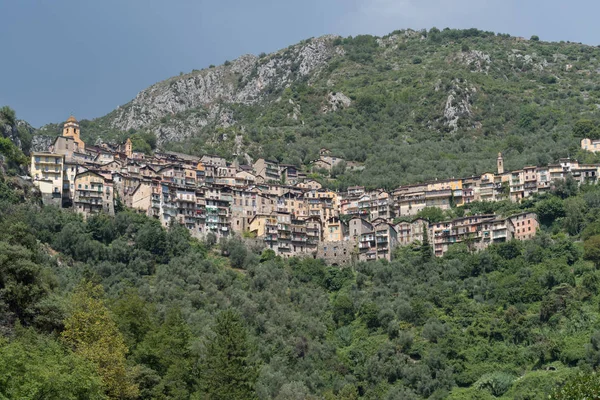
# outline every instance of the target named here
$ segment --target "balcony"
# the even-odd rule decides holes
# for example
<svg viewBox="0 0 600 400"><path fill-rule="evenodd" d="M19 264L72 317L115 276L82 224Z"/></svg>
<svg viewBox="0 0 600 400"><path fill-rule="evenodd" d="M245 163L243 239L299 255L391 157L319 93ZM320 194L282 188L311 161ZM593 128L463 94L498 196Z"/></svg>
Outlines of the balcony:
<svg viewBox="0 0 600 400"><path fill-rule="evenodd" d="M276 235L267 235L266 237L265 235L264 241L269 242L276 242L278 239Z"/></svg>
<svg viewBox="0 0 600 400"><path fill-rule="evenodd" d="M93 191L77 190L77 196L81 197L90 198L101 198L102 196L102 192L97 191Z"/></svg>

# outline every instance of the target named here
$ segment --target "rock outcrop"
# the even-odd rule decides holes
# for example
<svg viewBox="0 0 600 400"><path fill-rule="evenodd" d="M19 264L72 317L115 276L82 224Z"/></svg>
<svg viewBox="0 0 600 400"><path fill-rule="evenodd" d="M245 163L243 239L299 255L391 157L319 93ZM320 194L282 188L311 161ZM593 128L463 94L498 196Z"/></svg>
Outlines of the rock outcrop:
<svg viewBox="0 0 600 400"><path fill-rule="evenodd" d="M270 100L270 96L274 91L284 88L297 79L304 77L310 78L317 76L319 72L336 53L332 42L337 36L329 35L309 40L267 56L259 57L252 55L246 55L220 66L172 78L154 85L139 93L134 100L116 110L111 119L112 127L121 130L146 128L155 132L160 143L192 136L198 128L215 121L218 126L227 127L233 123L231 112L227 108L227 104L251 104Z"/></svg>

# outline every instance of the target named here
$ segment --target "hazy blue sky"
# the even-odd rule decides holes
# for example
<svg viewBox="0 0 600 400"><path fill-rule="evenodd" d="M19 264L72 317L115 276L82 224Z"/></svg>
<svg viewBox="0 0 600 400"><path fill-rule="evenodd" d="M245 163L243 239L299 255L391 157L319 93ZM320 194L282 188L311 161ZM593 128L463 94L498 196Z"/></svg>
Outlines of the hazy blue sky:
<svg viewBox="0 0 600 400"><path fill-rule="evenodd" d="M0 105L8 104L16 110L18 117L27 120L35 126L65 120L71 112L80 119L101 116L133 98L139 91L156 82L177 74L203 68L248 53L271 52L310 37L333 33L345 36L366 33L382 35L401 28L476 28L526 37L536 34L543 40L567 40L595 45L600 44L598 18L600 14L600 2L596 0L333 0L162 0L0 0L0 34L2 56L0 60Z"/></svg>

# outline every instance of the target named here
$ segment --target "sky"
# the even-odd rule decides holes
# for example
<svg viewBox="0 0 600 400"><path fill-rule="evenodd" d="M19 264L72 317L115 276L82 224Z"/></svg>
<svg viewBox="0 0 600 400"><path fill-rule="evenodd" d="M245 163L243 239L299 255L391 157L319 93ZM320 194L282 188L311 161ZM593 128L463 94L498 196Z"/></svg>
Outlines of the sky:
<svg viewBox="0 0 600 400"><path fill-rule="evenodd" d="M580 42L592 45L600 45L600 25L596 22L600 11L600 1L594 0L315 0L0 0L0 106L7 105L14 109L19 117L38 127L47 123L64 121L71 113L81 120L100 117L134 98L139 91L168 77L219 64L246 54L268 53L288 46L307 38L328 34L347 36L362 34L384 35L398 29L446 28L475 28L525 37L537 35L543 40Z"/></svg>

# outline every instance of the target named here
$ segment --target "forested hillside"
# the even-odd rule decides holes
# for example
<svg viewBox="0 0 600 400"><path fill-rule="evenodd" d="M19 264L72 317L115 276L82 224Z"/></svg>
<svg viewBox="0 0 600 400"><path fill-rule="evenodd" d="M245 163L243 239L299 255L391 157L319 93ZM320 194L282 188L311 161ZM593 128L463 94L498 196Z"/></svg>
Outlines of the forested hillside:
<svg viewBox="0 0 600 400"><path fill-rule="evenodd" d="M140 93L133 101L97 120L82 122L82 134L89 139L120 140L135 133L157 138L159 146L194 154L219 153L231 159L237 156L265 157L303 166L316 158L320 147L330 148L336 155L365 164L365 170L343 174L338 185L363 184L371 188L395 186L434 178L468 176L493 170L497 152L504 152L507 169L543 164L571 155L590 161L599 161L578 152L580 136L588 134L597 135L598 109L600 105L600 48L580 44L543 42L536 37L526 39L476 30L432 29L428 31L401 30L380 38L366 35L349 38L327 36L308 40L274 53L243 57L219 66L180 75L159 83ZM43 128L40 133L58 134L57 124Z"/></svg>
<svg viewBox="0 0 600 400"><path fill-rule="evenodd" d="M350 268L327 267L319 259L280 259L269 251L244 246L238 237L216 243L210 236L204 243L191 238L187 229L176 225L165 231L156 220L123 209L113 217L98 215L85 220L68 210L39 206L36 201L15 192L9 172L0 175L0 398L15 399L332 399L543 399L573 399L600 392L600 380L593 372L600 364L600 271L600 187L559 184L553 193L518 204L488 203L471 205L470 212L523 210L536 210L543 228L533 241L501 243L475 255L456 245L445 258L434 258L427 243L397 249L393 262L380 261L356 264ZM0 147L4 162L19 150L12 146L9 152Z"/></svg>

